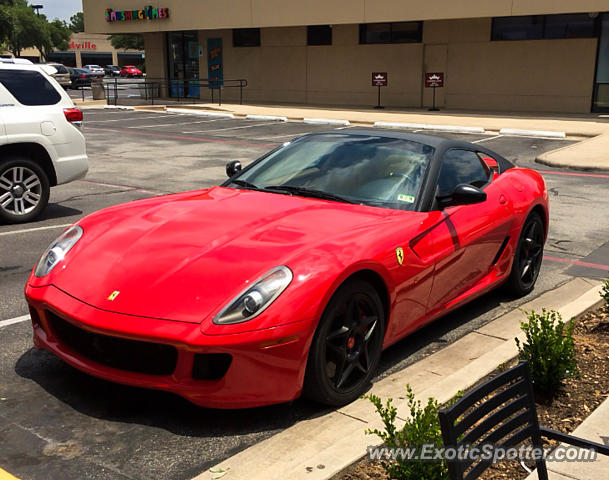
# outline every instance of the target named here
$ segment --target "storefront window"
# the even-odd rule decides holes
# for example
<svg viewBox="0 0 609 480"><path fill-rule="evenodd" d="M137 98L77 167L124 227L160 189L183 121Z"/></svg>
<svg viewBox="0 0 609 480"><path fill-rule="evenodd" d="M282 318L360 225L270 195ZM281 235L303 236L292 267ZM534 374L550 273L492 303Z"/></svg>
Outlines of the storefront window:
<svg viewBox="0 0 609 480"><path fill-rule="evenodd" d="M601 28L598 49L598 55L594 90L593 107L593 111L600 112L609 112L609 14L607 13L601 15Z"/></svg>
<svg viewBox="0 0 609 480"><path fill-rule="evenodd" d="M307 26L307 45L313 46L326 45L332 45L332 28L328 25L319 25L315 26Z"/></svg>
<svg viewBox="0 0 609 480"><path fill-rule="evenodd" d="M559 39L570 38L590 38L598 35L598 14L576 14L538 15L503 17L493 18L491 39L494 41L501 40Z"/></svg>
<svg viewBox="0 0 609 480"><path fill-rule="evenodd" d="M399 43L420 43L422 40L422 22L399 22L397 23L380 23L360 24L360 29L359 36L360 44L376 44Z"/></svg>
<svg viewBox="0 0 609 480"><path fill-rule="evenodd" d="M196 31L188 31L184 32L169 32L167 35L169 86L169 94L173 97L200 97L200 89L198 84L199 78L199 52L200 48L198 40L198 35Z"/></svg>
<svg viewBox="0 0 609 480"><path fill-rule="evenodd" d="M260 28L243 28L241 29L233 29L233 47L256 47L261 45L260 36Z"/></svg>

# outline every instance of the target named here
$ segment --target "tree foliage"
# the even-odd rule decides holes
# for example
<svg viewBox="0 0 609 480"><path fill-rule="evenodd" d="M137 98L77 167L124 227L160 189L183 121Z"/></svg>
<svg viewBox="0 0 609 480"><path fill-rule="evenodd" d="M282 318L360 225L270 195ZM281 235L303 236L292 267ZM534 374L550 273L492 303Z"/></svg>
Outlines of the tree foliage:
<svg viewBox="0 0 609 480"><path fill-rule="evenodd" d="M136 50L144 50L144 41L142 35L138 34L122 34L120 35L111 35L109 38L112 45L115 49L120 50L120 49L125 50L131 49Z"/></svg>
<svg viewBox="0 0 609 480"><path fill-rule="evenodd" d="M77 13L73 15L70 17L70 21L68 26L71 31L75 33L76 33L84 32L84 19L83 12L77 12Z"/></svg>
<svg viewBox="0 0 609 480"><path fill-rule="evenodd" d="M57 19L51 22L48 21L45 15L37 15L25 0L0 0L0 42L4 42L7 48L15 57L19 57L24 49L31 47L37 47L44 58L55 49L67 49L71 32L63 21Z"/></svg>

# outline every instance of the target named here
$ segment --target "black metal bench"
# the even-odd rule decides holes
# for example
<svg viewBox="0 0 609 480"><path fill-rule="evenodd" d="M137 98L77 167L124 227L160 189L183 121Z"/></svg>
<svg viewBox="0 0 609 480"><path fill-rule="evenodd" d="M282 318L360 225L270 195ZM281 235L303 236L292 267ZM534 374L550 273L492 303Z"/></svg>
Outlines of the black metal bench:
<svg viewBox="0 0 609 480"><path fill-rule="evenodd" d="M532 386L527 362L520 362L517 366L500 374L469 392L450 407L439 411L439 418L445 447L451 447L464 449L486 445L503 448L515 447L525 440L530 439L534 448L543 449L542 437L587 449L593 449L600 454L609 455L609 447L604 445L562 433L539 425ZM450 480L472 480L478 478L492 463L492 459L476 459L456 457L447 461ZM539 480L548 480L547 468L543 457L535 460Z"/></svg>

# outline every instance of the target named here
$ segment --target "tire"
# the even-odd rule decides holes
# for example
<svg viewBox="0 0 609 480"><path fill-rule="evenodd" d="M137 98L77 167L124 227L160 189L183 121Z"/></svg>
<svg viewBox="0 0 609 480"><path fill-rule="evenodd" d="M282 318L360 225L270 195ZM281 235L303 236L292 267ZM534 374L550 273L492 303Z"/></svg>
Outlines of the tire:
<svg viewBox="0 0 609 480"><path fill-rule="evenodd" d="M512 265L512 269L506 285L510 293L517 297L525 296L533 290L540 270L543 254L545 230L544 224L539 214L535 213L531 213L524 223L518 242Z"/></svg>
<svg viewBox="0 0 609 480"><path fill-rule="evenodd" d="M24 223L33 220L44 210L48 203L50 192L50 186L48 177L42 168L35 162L26 158L13 157L0 161L0 223Z"/></svg>
<svg viewBox="0 0 609 480"><path fill-rule="evenodd" d="M382 303L377 292L369 283L362 281L351 281L342 285L333 296L324 310L310 348L303 389L304 396L317 402L332 406L340 406L352 402L363 394L368 388L378 364L381 354L385 328L385 316Z"/></svg>

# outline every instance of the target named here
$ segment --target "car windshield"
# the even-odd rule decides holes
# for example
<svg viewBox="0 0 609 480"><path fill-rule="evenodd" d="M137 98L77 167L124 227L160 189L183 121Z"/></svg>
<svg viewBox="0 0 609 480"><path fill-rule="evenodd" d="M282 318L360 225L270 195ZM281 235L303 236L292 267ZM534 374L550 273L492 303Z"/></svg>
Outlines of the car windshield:
<svg viewBox="0 0 609 480"><path fill-rule="evenodd" d="M408 140L371 135L330 133L307 136L285 145L229 181L228 186L257 189L296 195L316 197L325 199L407 210L414 210L420 193L423 178L435 150L432 146Z"/></svg>

